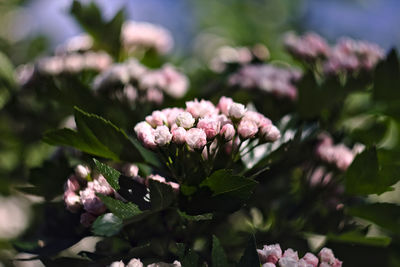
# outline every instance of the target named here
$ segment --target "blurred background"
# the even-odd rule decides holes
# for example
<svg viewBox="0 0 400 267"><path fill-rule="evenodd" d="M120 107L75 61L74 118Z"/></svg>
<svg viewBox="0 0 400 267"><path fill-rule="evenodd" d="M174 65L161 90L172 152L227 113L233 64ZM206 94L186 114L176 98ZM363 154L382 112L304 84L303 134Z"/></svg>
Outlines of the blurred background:
<svg viewBox="0 0 400 267"><path fill-rule="evenodd" d="M283 50L281 36L286 32L292 30L298 32L315 31L331 42L344 35L377 43L386 50L394 46L400 47L400 33L396 26L400 24L400 0L245 0L113 0L102 0L86 1L82 3L93 2L99 5L105 18L112 18L118 10L124 9L127 19L150 22L162 25L171 31L175 40L174 55L178 58L183 58L187 55L195 56L204 63L211 55L207 54L215 48L224 45L241 46L262 43L268 47L274 59L291 60ZM0 51L9 57L14 66L29 62L41 56L51 53L55 47L69 38L83 31L69 13L72 0L0 0ZM7 190L10 179L19 179L18 172L13 172L23 160L27 167L39 166L53 149L43 143L32 145L32 148L15 149L22 144L9 135L6 121L0 116L0 212L0 250L8 247L6 241L19 235L28 225L30 214L29 204L35 199L27 199ZM2 106L3 97L0 90L0 109Z"/></svg>

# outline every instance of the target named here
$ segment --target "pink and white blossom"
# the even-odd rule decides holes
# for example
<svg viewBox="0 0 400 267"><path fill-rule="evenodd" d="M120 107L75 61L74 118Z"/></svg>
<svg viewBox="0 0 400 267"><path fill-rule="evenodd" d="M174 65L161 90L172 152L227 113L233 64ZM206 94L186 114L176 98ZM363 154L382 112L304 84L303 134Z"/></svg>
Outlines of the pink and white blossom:
<svg viewBox="0 0 400 267"><path fill-rule="evenodd" d="M186 137L185 137L187 145L192 149L195 150L201 150L206 145L207 141L207 137L205 132L201 129L195 128L190 128L186 133Z"/></svg>

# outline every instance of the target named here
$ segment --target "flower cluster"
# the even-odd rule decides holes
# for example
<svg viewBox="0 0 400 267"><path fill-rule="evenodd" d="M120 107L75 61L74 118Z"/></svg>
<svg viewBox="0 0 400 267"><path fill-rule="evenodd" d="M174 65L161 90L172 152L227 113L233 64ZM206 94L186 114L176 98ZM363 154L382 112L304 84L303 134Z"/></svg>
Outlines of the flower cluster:
<svg viewBox="0 0 400 267"><path fill-rule="evenodd" d="M140 260L140 259L133 258L125 265L123 261L117 261L110 264L109 267L143 267L145 266ZM180 262L178 261L174 261L174 262L170 264L162 262L150 264L146 267L180 267L182 266Z"/></svg>
<svg viewBox="0 0 400 267"><path fill-rule="evenodd" d="M209 63L210 69L216 72L220 72L224 71L229 64L237 64L241 65L248 64L255 60L260 61L266 61L269 57L269 51L267 47L261 44L257 44L250 48L248 47L239 47L223 46L218 49L213 57Z"/></svg>
<svg viewBox="0 0 400 267"><path fill-rule="evenodd" d="M68 54L73 53L80 52L84 52L92 49L94 43L93 39L90 35L86 34L79 34L81 35L77 35L70 38L64 43L56 47L55 53L58 55Z"/></svg>
<svg viewBox="0 0 400 267"><path fill-rule="evenodd" d="M146 49L152 49L161 54L165 54L171 51L174 43L171 34L168 30L163 27L149 23L145 22L128 21L123 24L121 31L121 41L124 48L129 52L134 52L137 50Z"/></svg>
<svg viewBox="0 0 400 267"><path fill-rule="evenodd" d="M253 111L248 111L243 104L236 103L230 98L226 97L222 97L216 107L209 101L203 100L199 101L197 100L186 102L186 109L178 108L168 108L154 112L143 121L139 123L135 126L134 130L138 138L146 148L159 152L161 156L166 157L166 162L170 161L170 154L174 155L182 152L185 156L179 160L183 160L188 157L187 152L195 152L202 153L202 159L211 164L223 146L228 149L231 155L237 156L246 149L246 146L255 145L267 142L273 142L280 138L280 131L274 126L270 120L260 113Z"/></svg>
<svg viewBox="0 0 400 267"><path fill-rule="evenodd" d="M261 65L245 65L240 70L229 77L229 84L232 86L237 86L248 89L256 89L266 93L274 95L280 98L287 98L293 100L297 98L297 89L295 86L295 82L301 78L301 72L297 69L285 67L285 68L276 66L271 64L263 64Z"/></svg>
<svg viewBox="0 0 400 267"><path fill-rule="evenodd" d="M189 84L188 79L185 75L178 71L171 65L167 64L158 69L149 69L134 59L132 59L124 63L115 64L98 75L95 79L93 84L94 90L105 90L114 89L119 86L123 86L122 95L131 102L139 101L140 102L150 102L158 104L162 104L164 97L164 93L174 98L181 98L187 92Z"/></svg>
<svg viewBox="0 0 400 267"><path fill-rule="evenodd" d="M83 207L85 212L81 214L81 223L85 226L90 226L95 219L106 211L106 207L104 204L96 194L97 193L116 196L116 193L106 180L101 174L91 175L90 169L87 166L79 165L75 169L75 174L69 177L65 186L64 199L67 209L72 212L78 212Z"/></svg>
<svg viewBox="0 0 400 267"><path fill-rule="evenodd" d="M342 262L335 257L331 249L327 248L324 248L319 252L318 257L311 253L306 253L300 260L297 252L290 248L284 251L283 254L279 244L272 245L265 245L262 250L258 249L257 251L261 262L263 267L273 267L277 266L282 267L342 267Z"/></svg>
<svg viewBox="0 0 400 267"><path fill-rule="evenodd" d="M322 133L319 137L319 141L316 147L315 152L316 156L322 161L334 166L339 170L344 171L350 166L353 161L354 157L363 150L362 144L355 146L352 150L342 144L334 145L333 140L330 136Z"/></svg>
<svg viewBox="0 0 400 267"><path fill-rule="evenodd" d="M109 184L102 174L93 173L87 166L79 165L75 169L75 173L69 177L65 185L64 196L64 201L68 210L75 213L79 211L83 208L84 212L81 215L81 223L86 227L90 226L97 217L105 213L107 208L101 200L96 194L100 194L110 196L120 200L124 200ZM175 192L179 192L179 184L172 182L167 182L165 178L159 175L152 174L144 178L140 177L138 174L139 170L137 166L133 164L126 164L122 168L126 176L130 177L137 182L146 186L147 188L149 185L149 180L154 180L169 185Z"/></svg>
<svg viewBox="0 0 400 267"><path fill-rule="evenodd" d="M324 74L354 73L363 70L368 71L374 68L378 61L384 57L384 50L377 45L364 41L359 41L348 38L342 38L331 48L324 39L315 33L307 33L302 36L297 36L291 33L286 35L285 40L285 48L295 57L304 61L314 63L320 60Z"/></svg>

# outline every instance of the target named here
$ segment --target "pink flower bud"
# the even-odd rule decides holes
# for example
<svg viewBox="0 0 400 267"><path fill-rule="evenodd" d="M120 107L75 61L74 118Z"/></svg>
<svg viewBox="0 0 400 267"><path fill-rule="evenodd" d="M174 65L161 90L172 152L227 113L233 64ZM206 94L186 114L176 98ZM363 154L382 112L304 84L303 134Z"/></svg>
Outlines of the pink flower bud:
<svg viewBox="0 0 400 267"><path fill-rule="evenodd" d="M172 130L172 139L175 144L181 145L185 143L186 141L186 131L183 127L179 127Z"/></svg>
<svg viewBox="0 0 400 267"><path fill-rule="evenodd" d="M208 140L210 140L212 139L219 133L220 129L220 123L216 118L210 117L200 118L196 128L203 129L206 134Z"/></svg>
<svg viewBox="0 0 400 267"><path fill-rule="evenodd" d="M199 102L196 98L194 101L190 101L186 102L186 110L190 113L191 113L194 118L198 118L208 116L206 115L211 115L219 113L218 112L218 111L215 107L210 101L202 100Z"/></svg>
<svg viewBox="0 0 400 267"><path fill-rule="evenodd" d="M306 253L302 259L303 260L308 264L312 266L313 267L318 267L319 260L318 259L314 254L310 253Z"/></svg>
<svg viewBox="0 0 400 267"><path fill-rule="evenodd" d="M125 267L125 265L123 261L121 260L122 261L117 261L113 262L108 266L110 267Z"/></svg>
<svg viewBox="0 0 400 267"><path fill-rule="evenodd" d="M207 141L206 139L207 137L205 133L202 129L195 128L191 128L186 132L186 136L185 138L186 142L189 147L190 148L196 150L202 150L205 145L206 145Z"/></svg>
<svg viewBox="0 0 400 267"><path fill-rule="evenodd" d="M294 250L290 248L286 250L285 251L282 257L294 259L298 261L299 259L297 251L294 251Z"/></svg>
<svg viewBox="0 0 400 267"><path fill-rule="evenodd" d="M282 257L279 261L279 266L282 267L298 267L298 261L300 260L296 259L287 257Z"/></svg>
<svg viewBox="0 0 400 267"><path fill-rule="evenodd" d="M192 115L188 112L183 112L176 116L176 120L175 120L177 125L186 129L193 127L195 120Z"/></svg>
<svg viewBox="0 0 400 267"><path fill-rule="evenodd" d="M242 139L246 139L254 137L257 133L258 131L258 127L256 123L250 120L241 120L238 126L238 132L240 136Z"/></svg>
<svg viewBox="0 0 400 267"><path fill-rule="evenodd" d="M82 225L86 227L90 227L94 221L95 221L97 217L93 215L88 212L84 212L86 213L82 213L80 218L80 222Z"/></svg>
<svg viewBox="0 0 400 267"><path fill-rule="evenodd" d="M160 182L161 183L166 183L166 179L163 177L157 174L150 174L147 178L145 182L146 186L149 186L149 181L150 179L156 181Z"/></svg>
<svg viewBox="0 0 400 267"><path fill-rule="evenodd" d="M125 175L130 177L134 177L138 176L139 170L138 166L134 164L125 164L123 167L123 171Z"/></svg>
<svg viewBox="0 0 400 267"><path fill-rule="evenodd" d="M69 177L66 184L66 191L70 191L75 192L79 190L80 189L80 185L78 180L76 176L73 175Z"/></svg>
<svg viewBox="0 0 400 267"><path fill-rule="evenodd" d="M333 265L335 263L336 259L334 255L332 250L328 248L323 248L321 250L318 255L319 255L321 262L322 263L327 263L331 265Z"/></svg>
<svg viewBox="0 0 400 267"><path fill-rule="evenodd" d="M187 91L189 84L188 78L183 74L179 72L171 65L167 64L162 67L161 71L163 74L166 81L166 86L163 88L166 93L174 98L182 98L185 94Z"/></svg>
<svg viewBox="0 0 400 267"><path fill-rule="evenodd" d="M282 256L282 251L279 244L275 244L273 245L265 245L262 250L257 250L258 254L260 258L261 263L270 262L276 264L278 261Z"/></svg>
<svg viewBox="0 0 400 267"><path fill-rule="evenodd" d="M275 126L271 124L265 126L260 129L261 135L264 140L271 142L277 141L281 136L279 129Z"/></svg>
<svg viewBox="0 0 400 267"><path fill-rule="evenodd" d="M154 132L155 142L158 146L164 146L170 143L172 139L172 135L170 132L168 127L163 125L164 126L157 126L157 127Z"/></svg>
<svg viewBox="0 0 400 267"><path fill-rule="evenodd" d="M114 193L114 190L107 181L104 177L104 176L100 174L92 180L94 181L88 182L87 188L93 189L92 190L96 193L100 193L106 195L110 195Z"/></svg>
<svg viewBox="0 0 400 267"><path fill-rule="evenodd" d="M233 101L232 99L224 96L222 96L219 101L218 105L217 106L224 115L228 116L229 112L229 108Z"/></svg>
<svg viewBox="0 0 400 267"><path fill-rule="evenodd" d="M144 267L143 263L138 259L136 259L134 258L130 260L126 267Z"/></svg>
<svg viewBox="0 0 400 267"><path fill-rule="evenodd" d="M234 125L227 123L229 124L225 124L221 129L220 134L226 142L232 140L235 134L235 130L233 126Z"/></svg>
<svg viewBox="0 0 400 267"><path fill-rule="evenodd" d="M151 116L146 116L146 121L153 127L155 127L163 125L167 123L167 119L166 115L162 112L157 110L158 111L153 111Z"/></svg>
<svg viewBox="0 0 400 267"><path fill-rule="evenodd" d="M64 192L64 201L68 210L72 212L76 212L80 209L81 205L81 201L79 196L74 192L69 190L68 190Z"/></svg>
<svg viewBox="0 0 400 267"><path fill-rule="evenodd" d="M146 92L146 101L149 102L154 103L158 105L161 105L164 99L163 93L158 89L152 88L148 88Z"/></svg>
<svg viewBox="0 0 400 267"><path fill-rule="evenodd" d="M90 170L88 166L82 165L80 164L75 167L75 174L79 177L83 179L87 179L85 178L90 174Z"/></svg>
<svg viewBox="0 0 400 267"><path fill-rule="evenodd" d="M240 119L245 115L246 111L245 105L237 103L232 103L229 108L228 113L231 118L236 119Z"/></svg>
<svg viewBox="0 0 400 267"><path fill-rule="evenodd" d="M266 263L265 263L261 266L264 267L275 267L277 266L273 263L268 262Z"/></svg>
<svg viewBox="0 0 400 267"><path fill-rule="evenodd" d="M85 190L81 191L80 190L80 195L81 199L84 209L90 213L95 215L99 215L105 212L106 211L106 207L96 195L94 190L90 188L86 188Z"/></svg>

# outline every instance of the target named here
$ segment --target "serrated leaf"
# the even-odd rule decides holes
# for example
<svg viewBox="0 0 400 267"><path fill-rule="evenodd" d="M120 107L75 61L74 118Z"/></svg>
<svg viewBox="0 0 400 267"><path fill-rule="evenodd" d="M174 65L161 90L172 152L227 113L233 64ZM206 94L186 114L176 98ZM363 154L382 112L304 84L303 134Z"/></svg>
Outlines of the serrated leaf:
<svg viewBox="0 0 400 267"><path fill-rule="evenodd" d="M261 264L260 263L258 255L256 246L255 237L252 235L244 252L244 253L239 262L238 267L244 266L249 267L260 267Z"/></svg>
<svg viewBox="0 0 400 267"><path fill-rule="evenodd" d="M70 146L93 155L117 161L139 162L144 161L154 166L158 166L159 162L152 152L145 149L136 141L128 137L124 131L105 119L94 114L87 113L75 107L74 115L77 126L77 131L69 129L52 130L46 133L43 139L46 142L52 145Z"/></svg>
<svg viewBox="0 0 400 267"><path fill-rule="evenodd" d="M102 215L96 219L92 226L92 232L96 235L108 237L116 235L121 230L123 226L123 222L121 218L118 217L112 213L107 213L103 215Z"/></svg>
<svg viewBox="0 0 400 267"><path fill-rule="evenodd" d="M208 187L213 192L213 196L226 195L232 196L243 200L248 199L257 183L257 182L251 179L246 178L242 176L232 174L232 170L226 170L222 169L224 170L219 170L215 172L210 176L203 181L200 185L202 187Z"/></svg>
<svg viewBox="0 0 400 267"><path fill-rule="evenodd" d="M103 163L102 163L95 159L93 159L95 163L97 170L102 174L113 189L118 190L120 189L119 184L119 178L121 174L120 172L109 166Z"/></svg>
<svg viewBox="0 0 400 267"><path fill-rule="evenodd" d="M350 215L354 216L370 221L387 230L400 235L400 206L395 204L389 203L374 203L372 204L368 204L356 206L348 207L347 211Z"/></svg>
<svg viewBox="0 0 400 267"><path fill-rule="evenodd" d="M348 169L345 176L346 193L358 195L379 194L393 190L391 186L396 182L395 173L391 172L392 168L388 165L379 166L376 148L372 147L366 149L361 153L357 155Z"/></svg>
<svg viewBox="0 0 400 267"><path fill-rule="evenodd" d="M217 237L213 235L212 255L212 266L215 267L224 267L228 266L227 259L224 250L219 241Z"/></svg>
<svg viewBox="0 0 400 267"><path fill-rule="evenodd" d="M142 213L142 211L134 204L129 202L125 203L121 201L105 195L97 194L97 195L111 212L115 215L124 220L124 219L128 219L133 217Z"/></svg>
<svg viewBox="0 0 400 267"><path fill-rule="evenodd" d="M171 186L168 185L151 179L149 179L150 198L151 204L151 209L154 210L160 210L170 206L174 200L175 196Z"/></svg>

